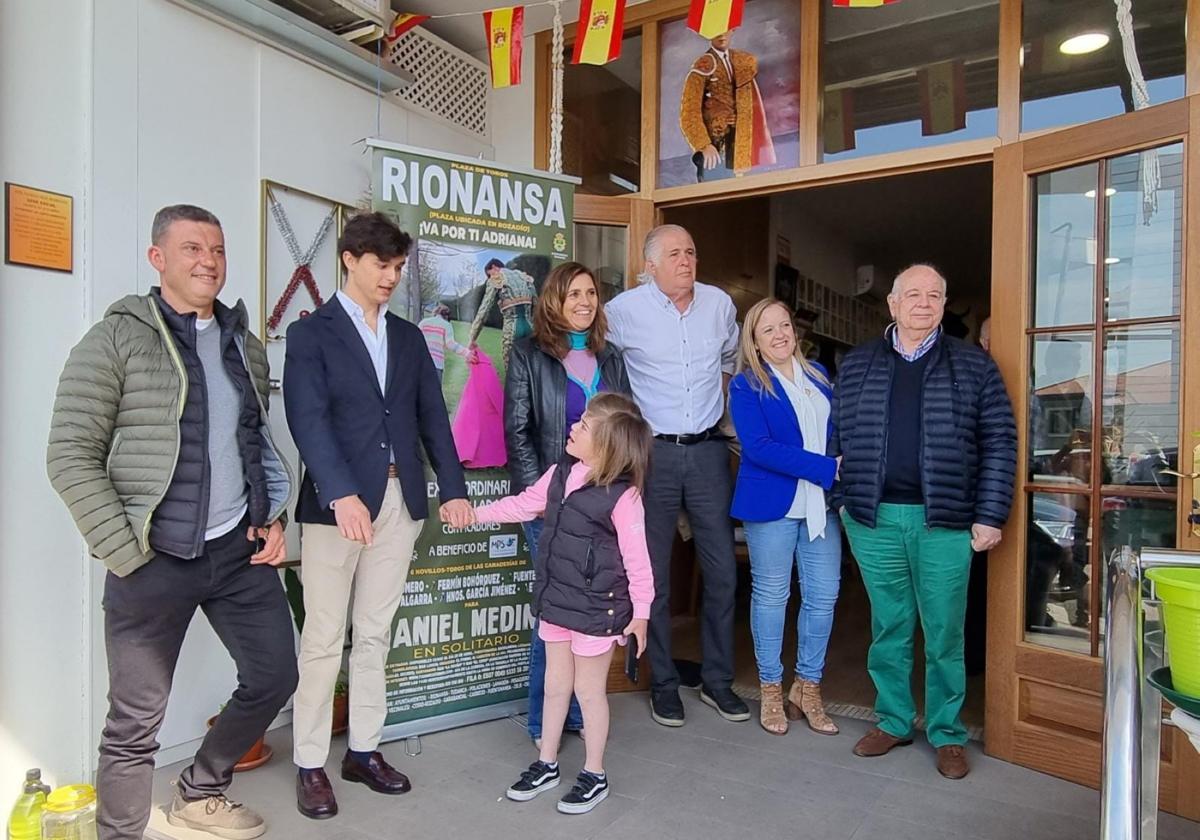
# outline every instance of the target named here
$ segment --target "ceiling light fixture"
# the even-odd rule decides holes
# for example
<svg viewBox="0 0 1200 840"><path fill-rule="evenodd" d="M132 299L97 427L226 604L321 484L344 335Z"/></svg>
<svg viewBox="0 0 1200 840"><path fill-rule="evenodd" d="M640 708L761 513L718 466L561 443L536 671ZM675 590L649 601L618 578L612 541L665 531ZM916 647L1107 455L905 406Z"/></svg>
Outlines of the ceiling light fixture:
<svg viewBox="0 0 1200 840"><path fill-rule="evenodd" d="M1062 54L1069 55L1082 55L1098 51L1107 45L1110 40L1109 35L1103 32L1086 32L1064 40L1060 45L1059 49Z"/></svg>
<svg viewBox="0 0 1200 840"><path fill-rule="evenodd" d="M1105 264L1110 265L1116 264L1120 262L1119 258L1110 256L1105 259Z"/></svg>
<svg viewBox="0 0 1200 840"><path fill-rule="evenodd" d="M1105 189L1105 197L1111 197L1116 194L1117 190L1115 188L1109 187ZM1096 198L1097 193L1095 189L1093 189L1088 191L1084 194L1086 198L1091 199Z"/></svg>

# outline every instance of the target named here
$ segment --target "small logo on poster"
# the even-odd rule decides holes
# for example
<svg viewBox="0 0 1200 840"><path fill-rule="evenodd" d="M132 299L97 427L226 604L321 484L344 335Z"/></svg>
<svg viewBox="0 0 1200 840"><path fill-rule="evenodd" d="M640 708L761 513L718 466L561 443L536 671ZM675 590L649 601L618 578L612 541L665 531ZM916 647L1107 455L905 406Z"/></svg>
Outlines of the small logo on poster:
<svg viewBox="0 0 1200 840"><path fill-rule="evenodd" d="M515 557L517 553L518 543L518 538L516 534L497 534L490 537L489 546L489 558L493 559L500 558L508 558Z"/></svg>
<svg viewBox="0 0 1200 840"><path fill-rule="evenodd" d="M557 232L553 239L553 247L558 252L565 252L566 248L566 240L565 235L561 232Z"/></svg>

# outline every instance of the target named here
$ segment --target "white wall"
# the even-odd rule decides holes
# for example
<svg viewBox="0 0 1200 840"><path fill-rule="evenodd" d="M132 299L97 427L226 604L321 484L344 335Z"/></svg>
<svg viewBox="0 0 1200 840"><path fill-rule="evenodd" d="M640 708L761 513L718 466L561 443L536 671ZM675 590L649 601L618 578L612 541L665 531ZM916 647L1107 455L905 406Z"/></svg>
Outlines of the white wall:
<svg viewBox="0 0 1200 840"><path fill-rule="evenodd" d="M531 34L524 38L522 56L522 84L492 91L489 120L496 161L516 167L534 168L534 122L535 36ZM486 65L488 61L487 51L481 51L474 56Z"/></svg>
<svg viewBox="0 0 1200 840"><path fill-rule="evenodd" d="M74 271L71 275L0 264L0 633L0 803L9 803L18 793L25 768L41 765L55 783L68 782L81 775L91 746L84 700L89 687L90 637L86 606L91 599L82 551L72 522L46 479L45 448L58 366L84 330L89 247L87 190L90 123L90 88L79 64L90 62L91 0L3 0L0 7L0 178L74 196ZM53 50L47 47L52 28Z"/></svg>
<svg viewBox="0 0 1200 840"><path fill-rule="evenodd" d="M3 0L0 4L0 172L4 179L71 194L76 198L76 271L71 275L0 266L0 531L0 803L16 793L25 768L40 764L55 782L90 779L107 688L99 602L104 573L87 555L70 518L45 478L44 452L55 383L69 349L112 301L128 293L144 293L157 279L144 257L152 214L163 204L186 202L208 207L222 219L230 258L225 302L245 298L253 325L259 322L260 180L266 178L355 205L368 189L370 158L356 142L368 136L491 159L494 150L480 140L386 100L378 106L374 93L167 0ZM211 716L236 685L232 663L202 616L190 629L160 740L167 762L190 755ZM286 439L280 399L273 400L273 427ZM47 49L46 20L54 20L54 49ZM532 93L528 110L517 121L532 125Z"/></svg>

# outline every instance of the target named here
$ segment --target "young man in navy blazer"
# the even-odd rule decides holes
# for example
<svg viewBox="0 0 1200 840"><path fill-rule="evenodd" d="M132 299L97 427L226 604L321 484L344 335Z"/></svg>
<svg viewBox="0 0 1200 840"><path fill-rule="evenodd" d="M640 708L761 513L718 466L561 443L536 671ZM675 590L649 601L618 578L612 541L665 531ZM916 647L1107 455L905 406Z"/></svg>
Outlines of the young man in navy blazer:
<svg viewBox="0 0 1200 840"><path fill-rule="evenodd" d="M413 240L380 212L355 216L347 225L336 246L347 275L344 287L315 313L289 326L283 388L288 423L305 468L296 514L301 525L305 615L293 716L298 810L313 819L335 816L338 805L325 769L330 740L333 690L341 664L349 595L354 584L353 641L349 664L351 691L348 749L341 766L341 777L389 795L409 791L409 779L386 762L377 748L386 716L385 667L393 619L400 602L414 548L427 513L426 482L419 449L422 444L439 479L441 520L464 528L471 511L435 366L418 327L386 311Z"/></svg>

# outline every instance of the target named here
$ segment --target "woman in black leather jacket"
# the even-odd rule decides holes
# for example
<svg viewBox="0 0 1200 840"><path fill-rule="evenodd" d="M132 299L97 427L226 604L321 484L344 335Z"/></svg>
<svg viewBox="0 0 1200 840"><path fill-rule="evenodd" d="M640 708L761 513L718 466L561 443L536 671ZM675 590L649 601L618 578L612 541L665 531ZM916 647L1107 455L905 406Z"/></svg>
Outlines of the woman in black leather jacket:
<svg viewBox="0 0 1200 840"><path fill-rule="evenodd" d="M591 397L602 390L632 395L627 374L618 350L605 342L607 328L598 285L590 271L580 263L568 261L550 272L538 297L533 316L533 335L514 344L507 368L504 405L507 457L514 495L534 483L563 457L568 429L578 420ZM545 648L534 629L531 639L528 732L540 749L545 667ZM536 551L543 524L541 519L524 525L531 553ZM578 704L573 697L565 728L580 732L583 724Z"/></svg>

